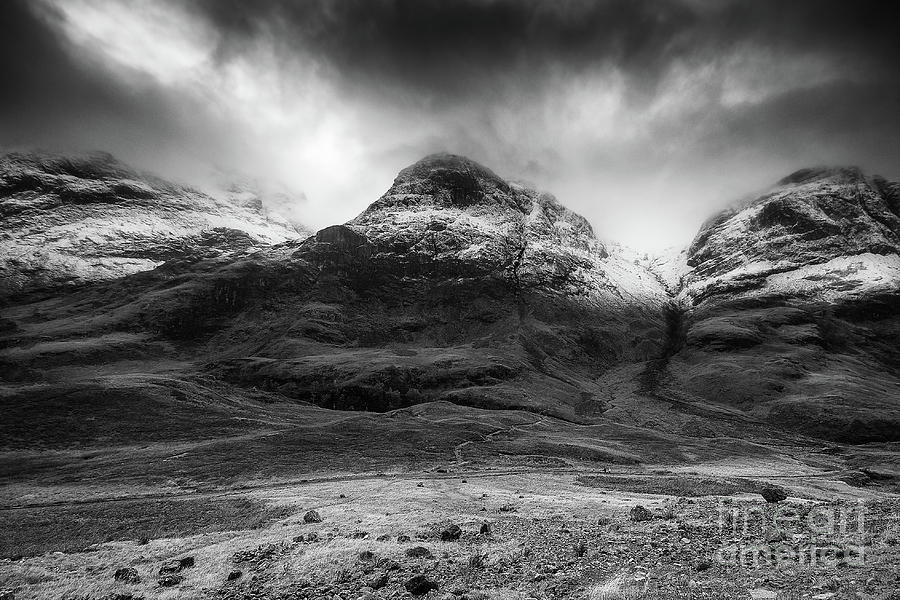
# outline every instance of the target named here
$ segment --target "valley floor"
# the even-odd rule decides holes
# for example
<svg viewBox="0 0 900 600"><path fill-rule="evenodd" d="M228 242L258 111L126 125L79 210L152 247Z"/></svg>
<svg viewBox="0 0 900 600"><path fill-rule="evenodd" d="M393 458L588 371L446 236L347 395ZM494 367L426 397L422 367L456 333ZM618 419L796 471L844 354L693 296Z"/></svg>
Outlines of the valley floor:
<svg viewBox="0 0 900 600"><path fill-rule="evenodd" d="M6 503L0 511L3 522L0 589L12 590L15 598L260 598L405 598L434 585L427 598L582 598L591 600L629 598L890 598L900 584L900 498L880 489L851 488L825 471L790 473L749 463L742 474L725 462L685 469L577 469L567 472L454 471L452 467L428 471L328 477L263 484L243 490L196 491L137 498L121 489L80 502L57 500ZM767 505L754 490L764 481L775 481L789 490L789 500ZM167 582L158 572L165 563L192 556L194 565L175 568ZM140 582L116 582L113 575L121 568L133 568ZM317 511L322 522L304 522L309 510ZM636 505L649 509L650 519L631 511ZM450 526L462 529L457 540Z"/></svg>

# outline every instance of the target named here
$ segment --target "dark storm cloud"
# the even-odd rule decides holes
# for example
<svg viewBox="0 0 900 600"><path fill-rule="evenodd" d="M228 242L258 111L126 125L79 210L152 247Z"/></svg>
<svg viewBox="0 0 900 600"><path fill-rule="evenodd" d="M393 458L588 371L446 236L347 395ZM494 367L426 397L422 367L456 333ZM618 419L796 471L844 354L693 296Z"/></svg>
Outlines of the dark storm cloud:
<svg viewBox="0 0 900 600"><path fill-rule="evenodd" d="M211 0L7 0L0 3L0 145L100 148L166 175L192 173L199 157L264 178L280 179L307 193L306 221L316 227L350 219L382 193L398 170L431 152L449 151L472 156L506 177L529 179L590 219L600 233L641 245L687 241L707 215L745 192L765 186L798 167L822 164L853 164L900 179L900 41L890 3L864 0Z"/></svg>
<svg viewBox="0 0 900 600"><path fill-rule="evenodd" d="M144 74L116 68L97 56L76 47L59 32L64 16L52 6L24 0L5 0L0 3L0 80L3 84L0 100L0 148L37 147L63 151L93 149L104 149L158 167L166 166L166 154L176 146L183 155L184 149L216 147L209 142L214 138L213 128L193 106L186 106L182 98L148 80Z"/></svg>
<svg viewBox="0 0 900 600"><path fill-rule="evenodd" d="M778 54L804 52L827 55L851 62L860 72L887 71L896 79L895 59L900 49L888 2L825 0L656 1L612 0L587 1L523 0L382 0L312 1L260 0L254 2L209 0L187 3L223 34L220 51L224 57L239 51L249 41L265 38L274 40L284 49L315 58L345 83L401 89L445 99L491 95L493 86L515 84L521 90L541 85L544 76L561 70L577 73L606 66L618 67L640 84L652 85L674 60L711 57L743 44L754 44Z"/></svg>
<svg viewBox="0 0 900 600"><path fill-rule="evenodd" d="M317 59L343 82L390 88L398 87L448 100L492 94L491 86L513 82L524 89L537 85L548 71L562 67L575 71L611 63L637 69L653 69L663 53L678 54L677 37L697 20L692 11L676 3L648 3L619 0L598 3L433 1L351 1L345 2L208 2L191 5L223 32L222 54L238 53L248 40L275 38L282 47Z"/></svg>

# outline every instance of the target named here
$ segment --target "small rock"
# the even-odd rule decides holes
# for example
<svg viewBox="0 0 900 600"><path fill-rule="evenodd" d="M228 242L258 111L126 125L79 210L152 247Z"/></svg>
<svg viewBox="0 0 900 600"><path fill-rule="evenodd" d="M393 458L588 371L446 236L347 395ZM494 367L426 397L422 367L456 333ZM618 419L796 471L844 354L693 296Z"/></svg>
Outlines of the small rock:
<svg viewBox="0 0 900 600"><path fill-rule="evenodd" d="M433 558L433 555L429 549L421 546L417 546L412 548L407 549L405 553L407 557L418 558Z"/></svg>
<svg viewBox="0 0 900 600"><path fill-rule="evenodd" d="M773 486L766 486L760 491L760 495L764 498L767 503L775 503L783 501L787 499L787 494L783 489Z"/></svg>
<svg viewBox="0 0 900 600"><path fill-rule="evenodd" d="M411 539L408 535L399 535L397 539L398 544L399 543L406 543L412 540Z"/></svg>
<svg viewBox="0 0 900 600"><path fill-rule="evenodd" d="M183 579L182 575L174 574L168 574L159 578L158 583L161 587L170 587L175 586L181 583Z"/></svg>
<svg viewBox="0 0 900 600"><path fill-rule="evenodd" d="M651 511L644 507L639 505L635 505L631 510L629 514L631 520L635 522L639 522L648 521L652 519L653 515Z"/></svg>
<svg viewBox="0 0 900 600"><path fill-rule="evenodd" d="M835 595L835 593L831 592L824 592L826 593L822 593L812 596L812 600L828 600L832 599Z"/></svg>
<svg viewBox="0 0 900 600"><path fill-rule="evenodd" d="M315 510L310 510L304 515L303 519L305 523L322 523L322 518L319 513Z"/></svg>
<svg viewBox="0 0 900 600"><path fill-rule="evenodd" d="M9 589L0 589L0 600L14 600L15 598L13 590Z"/></svg>
<svg viewBox="0 0 900 600"><path fill-rule="evenodd" d="M178 573L182 569L181 564L179 560L172 560L163 564L160 568L158 572L160 576Z"/></svg>
<svg viewBox="0 0 900 600"><path fill-rule="evenodd" d="M227 581L233 581L239 579L242 575L242 571L238 570L232 570L228 575L227 577Z"/></svg>
<svg viewBox="0 0 900 600"><path fill-rule="evenodd" d="M390 540L390 536L386 534L381 534L383 535L379 535L376 539L376 541L382 542Z"/></svg>
<svg viewBox="0 0 900 600"><path fill-rule="evenodd" d="M372 577L367 581L367 586L374 590L380 589L386 586L388 582L388 576L385 574L380 574Z"/></svg>
<svg viewBox="0 0 900 600"><path fill-rule="evenodd" d="M491 527L490 523L486 522L483 522L480 528L480 534L485 535L489 535L491 532Z"/></svg>
<svg viewBox="0 0 900 600"><path fill-rule="evenodd" d="M459 540L462 532L461 528L457 525L453 524L441 532L441 541L455 541Z"/></svg>
<svg viewBox="0 0 900 600"><path fill-rule="evenodd" d="M190 556L179 559L179 564L181 569L193 567L195 565L195 561L194 557Z"/></svg>
<svg viewBox="0 0 900 600"><path fill-rule="evenodd" d="M128 584L137 584L141 582L140 576L135 568L124 567L116 570L114 576L114 580Z"/></svg>
<svg viewBox="0 0 900 600"><path fill-rule="evenodd" d="M433 590L438 589L438 585L434 582L430 580L425 576L420 574L421 575L415 575L404 583L405 590L414 595L423 595Z"/></svg>

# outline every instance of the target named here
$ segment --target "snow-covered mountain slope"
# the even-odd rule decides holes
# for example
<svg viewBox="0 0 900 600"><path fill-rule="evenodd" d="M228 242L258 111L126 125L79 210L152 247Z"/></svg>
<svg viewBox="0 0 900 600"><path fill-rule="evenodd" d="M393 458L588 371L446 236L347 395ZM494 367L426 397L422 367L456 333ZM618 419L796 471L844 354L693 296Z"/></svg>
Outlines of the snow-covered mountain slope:
<svg viewBox="0 0 900 600"><path fill-rule="evenodd" d="M275 248L250 258L285 274L266 278L266 308L250 299L236 319L210 337L209 348L229 355L216 362L217 373L236 384L276 387L326 406L385 409L437 399L479 407L525 408L573 419L596 419L605 409L595 377L624 362L656 357L665 333L663 307L670 299L658 278L641 266L609 254L593 234L588 223L549 196L506 181L481 165L457 155L431 155L402 171L387 192L350 223L326 228L298 246L288 259L274 257ZM251 347L254 359L240 354Z"/></svg>
<svg viewBox="0 0 900 600"><path fill-rule="evenodd" d="M153 268L171 259L193 259L234 254L289 240L302 239L303 235L285 221L269 218L250 203L239 203L217 198L133 170L106 153L76 157L13 153L0 157L0 295L120 277Z"/></svg>
<svg viewBox="0 0 900 600"><path fill-rule="evenodd" d="M704 226L687 252L687 265L677 299L682 311L667 346L673 349L665 363L664 394L682 399L686 397L733 406L771 424L844 441L900 440L900 273L900 186L852 168L803 170L784 179L769 192L739 208L722 213Z"/></svg>
<svg viewBox="0 0 900 600"><path fill-rule="evenodd" d="M844 290L831 291L852 293L850 282L858 281L861 286L896 287L897 280L879 268L880 261L871 257L896 255L900 249L900 186L878 177L867 177L857 168L805 169L788 176L769 192L737 209L723 212L705 224L689 248L687 263L692 269L686 276L682 293L694 304L708 295L756 286L765 286L769 275L786 274L799 269L795 276L810 282L821 274L820 282L832 281ZM826 266L832 260L858 256L856 277L844 281ZM794 289L791 275L785 275L770 282L780 281ZM807 284L799 284L804 290L811 287Z"/></svg>
<svg viewBox="0 0 900 600"><path fill-rule="evenodd" d="M504 273L522 290L536 289L582 300L596 306L647 304L661 306L667 299L667 293L656 277L643 268L617 254L611 255L595 236L589 223L581 216L564 207L551 195L505 181L488 169L464 157L446 154L431 155L400 172L389 191L348 225L366 237L376 248L376 257L420 271L468 274L476 272Z"/></svg>

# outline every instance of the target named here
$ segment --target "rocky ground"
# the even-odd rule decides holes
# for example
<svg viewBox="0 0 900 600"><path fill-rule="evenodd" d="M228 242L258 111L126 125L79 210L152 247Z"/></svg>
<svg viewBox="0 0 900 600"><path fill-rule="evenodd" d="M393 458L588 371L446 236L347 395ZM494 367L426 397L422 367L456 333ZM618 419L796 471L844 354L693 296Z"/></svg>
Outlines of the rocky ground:
<svg viewBox="0 0 900 600"><path fill-rule="evenodd" d="M0 562L0 586L17 598L180 598L255 599L464 598L607 599L630 598L890 598L900 584L898 512L900 501L873 489L853 495L845 486L834 498L792 480L789 498L768 504L759 493L740 493L733 496L678 496L617 491L616 476L606 475L604 484L582 485L572 476L531 474L519 476L387 478L358 482L331 482L255 492L249 495L289 513L253 530L240 529L185 536L92 544L81 552L48 554ZM764 480L740 480L769 487Z"/></svg>

